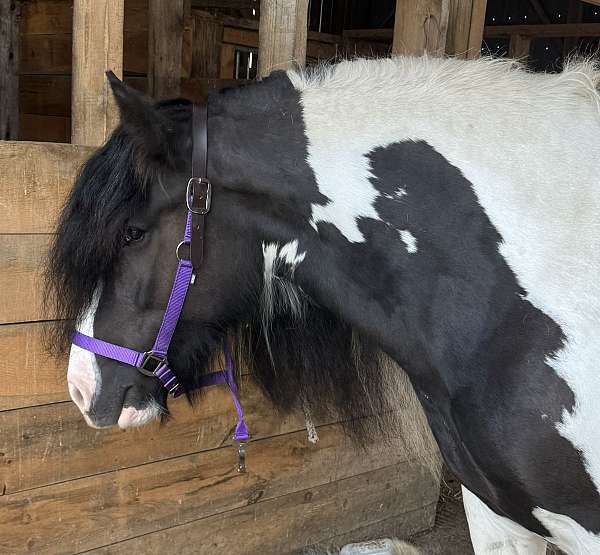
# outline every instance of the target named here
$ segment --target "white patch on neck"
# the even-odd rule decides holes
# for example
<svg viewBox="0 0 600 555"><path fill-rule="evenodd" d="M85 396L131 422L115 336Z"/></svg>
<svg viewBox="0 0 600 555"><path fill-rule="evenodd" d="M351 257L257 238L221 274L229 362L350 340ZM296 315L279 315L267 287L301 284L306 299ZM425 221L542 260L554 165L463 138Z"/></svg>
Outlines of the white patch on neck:
<svg viewBox="0 0 600 555"><path fill-rule="evenodd" d="M96 357L93 353L73 344L70 351L67 375L69 394L91 426L91 422L87 415L94 397L99 393L101 386L101 373ZM86 312L78 323L78 331L89 336L94 337L93 325L101 294L102 287L98 287L94 294L92 302Z"/></svg>
<svg viewBox="0 0 600 555"><path fill-rule="evenodd" d="M298 253L298 241L294 240L279 247L279 243L262 243L262 248L264 261L263 276L263 287L261 297L261 316L264 335L269 353L272 358L269 340L269 331L271 323L276 314L288 312L298 319L302 319L304 315L304 302L302 290L292 281L297 267L305 258L306 252Z"/></svg>
<svg viewBox="0 0 600 555"><path fill-rule="evenodd" d="M408 253L416 253L418 249L417 248L417 240L411 232L407 230L399 230L399 234L407 249Z"/></svg>
<svg viewBox="0 0 600 555"><path fill-rule="evenodd" d="M560 514L554 513L538 507L534 509L532 513L543 525L551 534L548 540L555 544L562 550L570 554L590 555L600 553L600 536L593 534L585 529L570 517Z"/></svg>

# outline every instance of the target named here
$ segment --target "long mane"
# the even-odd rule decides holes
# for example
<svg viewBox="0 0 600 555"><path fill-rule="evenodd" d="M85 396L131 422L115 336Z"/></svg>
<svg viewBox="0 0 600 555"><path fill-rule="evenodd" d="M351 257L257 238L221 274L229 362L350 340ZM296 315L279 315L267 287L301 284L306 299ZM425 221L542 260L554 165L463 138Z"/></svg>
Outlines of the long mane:
<svg viewBox="0 0 600 555"><path fill-rule="evenodd" d="M44 276L46 295L45 301L47 312L54 315L56 321L48 330L45 340L48 350L53 353L63 353L68 350L75 324L91 304L96 290L103 280L108 280L115 266L122 244L122 234L127 220L135 210L145 202L147 185L152 180L154 168L136 164L136 144L120 125L108 140L84 165L59 217L55 234L46 260ZM173 121L189 117L189 101L177 100L158 103L157 108Z"/></svg>

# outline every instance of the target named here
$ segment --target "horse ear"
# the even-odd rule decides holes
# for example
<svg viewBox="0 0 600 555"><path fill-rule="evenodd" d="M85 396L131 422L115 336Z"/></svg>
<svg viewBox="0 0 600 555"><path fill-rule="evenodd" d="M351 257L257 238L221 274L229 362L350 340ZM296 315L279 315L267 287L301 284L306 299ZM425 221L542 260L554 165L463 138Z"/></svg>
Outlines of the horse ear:
<svg viewBox="0 0 600 555"><path fill-rule="evenodd" d="M106 72L107 77L120 112L121 124L131 137L139 146L143 154L153 158L170 157L167 148L170 128L168 120L159 113L150 99L138 91L128 86L111 71Z"/></svg>

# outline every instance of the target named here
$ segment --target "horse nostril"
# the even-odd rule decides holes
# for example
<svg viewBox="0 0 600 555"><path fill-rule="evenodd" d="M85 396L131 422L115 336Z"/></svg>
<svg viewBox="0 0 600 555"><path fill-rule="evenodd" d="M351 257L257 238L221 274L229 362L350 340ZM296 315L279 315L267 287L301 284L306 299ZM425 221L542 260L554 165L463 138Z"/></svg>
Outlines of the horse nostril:
<svg viewBox="0 0 600 555"><path fill-rule="evenodd" d="M70 382L69 381L68 386L70 395L73 401L83 413L86 409L86 404L85 399L83 394L77 386Z"/></svg>

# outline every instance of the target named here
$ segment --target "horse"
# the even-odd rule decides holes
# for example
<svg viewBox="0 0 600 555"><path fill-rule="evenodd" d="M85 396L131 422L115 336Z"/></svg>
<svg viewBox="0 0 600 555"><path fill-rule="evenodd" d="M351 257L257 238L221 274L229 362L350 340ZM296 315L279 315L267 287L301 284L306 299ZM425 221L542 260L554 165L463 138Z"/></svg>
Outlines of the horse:
<svg viewBox="0 0 600 555"><path fill-rule="evenodd" d="M207 171L213 200L205 218L203 262L194 276L168 352L169 365L184 390L194 392L227 337L231 337L257 381L278 409L335 412L358 443L377 431L365 426L365 414L393 412L398 402L399 366L407 373L447 465L462 483L464 504L475 554L544 554L549 541L569 554L600 553L600 336L600 69L592 59L568 63L561 74L532 74L513 61L397 57L384 59L360 59L304 70L276 71L262 81L210 94L207 117ZM53 335L52 349L68 348L75 329L94 338L144 351L157 333L177 264L173 252L186 221L186 193L193 147L192 103L182 98L155 103L109 76L122 121L107 142L85 164L60 217L46 272L59 321ZM167 412L166 392L159 381L129 365L72 345L67 374L70 394L90 426L142 426Z"/></svg>

